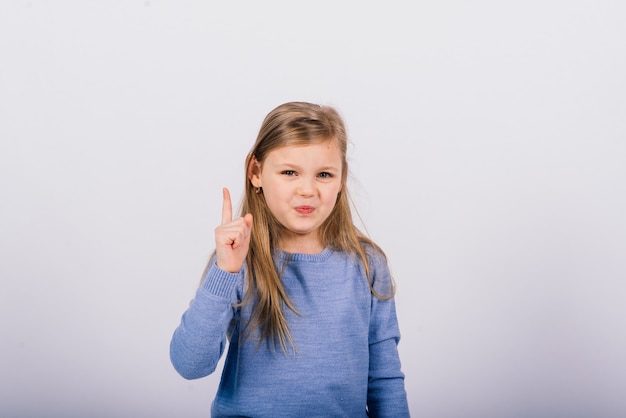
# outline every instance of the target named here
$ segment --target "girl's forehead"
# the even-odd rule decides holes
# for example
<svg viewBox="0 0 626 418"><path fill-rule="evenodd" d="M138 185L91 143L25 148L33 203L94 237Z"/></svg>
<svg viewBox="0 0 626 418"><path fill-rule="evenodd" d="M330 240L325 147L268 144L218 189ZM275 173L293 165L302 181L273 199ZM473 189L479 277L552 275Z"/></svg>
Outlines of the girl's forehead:
<svg viewBox="0 0 626 418"><path fill-rule="evenodd" d="M324 148L340 150L339 142L336 138L332 137L322 137L318 138L306 140L299 140L295 139L284 143L271 150L274 151L284 149L311 149L316 148L320 149Z"/></svg>
<svg viewBox="0 0 626 418"><path fill-rule="evenodd" d="M321 141L308 144L299 144L282 146L274 149L267 154L265 158L265 162L270 162L273 164L279 164L296 163L300 164L311 163L316 163L331 166L341 166L343 160L341 152L336 141Z"/></svg>
<svg viewBox="0 0 626 418"><path fill-rule="evenodd" d="M303 144L291 144L278 147L270 151L267 155L274 154L274 155L281 154L290 154L294 155L298 154L321 153L330 155L335 154L341 156L341 152L336 141L328 140L320 141Z"/></svg>

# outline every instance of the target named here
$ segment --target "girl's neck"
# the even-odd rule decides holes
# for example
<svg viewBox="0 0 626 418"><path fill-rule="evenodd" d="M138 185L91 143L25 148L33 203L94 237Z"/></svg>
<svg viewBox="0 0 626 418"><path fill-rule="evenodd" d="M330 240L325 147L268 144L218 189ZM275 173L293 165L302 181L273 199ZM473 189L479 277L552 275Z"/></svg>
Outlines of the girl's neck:
<svg viewBox="0 0 626 418"><path fill-rule="evenodd" d="M325 247L317 237L314 238L308 235L301 236L299 235L290 235L282 238L279 243L279 248L283 251L290 253L313 254L321 253Z"/></svg>

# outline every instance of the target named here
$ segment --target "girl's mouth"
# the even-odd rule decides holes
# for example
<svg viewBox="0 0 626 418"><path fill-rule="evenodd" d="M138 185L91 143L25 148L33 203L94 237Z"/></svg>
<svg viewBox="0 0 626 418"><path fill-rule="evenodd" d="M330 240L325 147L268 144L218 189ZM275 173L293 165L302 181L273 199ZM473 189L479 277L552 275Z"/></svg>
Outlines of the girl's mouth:
<svg viewBox="0 0 626 418"><path fill-rule="evenodd" d="M299 206L295 208L296 211L301 214L309 214L313 212L314 210L314 208L310 206Z"/></svg>

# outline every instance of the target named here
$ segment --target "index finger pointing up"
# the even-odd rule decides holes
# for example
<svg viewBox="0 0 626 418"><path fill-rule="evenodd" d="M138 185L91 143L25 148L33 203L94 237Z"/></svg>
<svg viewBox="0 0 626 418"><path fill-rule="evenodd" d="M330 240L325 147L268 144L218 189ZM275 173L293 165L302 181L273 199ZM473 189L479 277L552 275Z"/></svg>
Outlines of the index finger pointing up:
<svg viewBox="0 0 626 418"><path fill-rule="evenodd" d="M232 207L230 195L229 191L227 188L223 188L223 197L222 220L222 224L230 223L232 220Z"/></svg>

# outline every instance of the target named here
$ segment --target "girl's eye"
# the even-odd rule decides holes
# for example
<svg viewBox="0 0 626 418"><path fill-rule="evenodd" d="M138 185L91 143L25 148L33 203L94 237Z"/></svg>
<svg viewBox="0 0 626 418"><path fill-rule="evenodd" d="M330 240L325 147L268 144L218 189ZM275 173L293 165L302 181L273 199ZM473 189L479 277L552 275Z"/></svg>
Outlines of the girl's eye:
<svg viewBox="0 0 626 418"><path fill-rule="evenodd" d="M289 176L293 176L295 175L295 171L293 170L286 170L282 171L282 174Z"/></svg>
<svg viewBox="0 0 626 418"><path fill-rule="evenodd" d="M318 176L321 178L332 178L333 176L333 174L327 172L323 172L318 174Z"/></svg>

